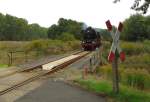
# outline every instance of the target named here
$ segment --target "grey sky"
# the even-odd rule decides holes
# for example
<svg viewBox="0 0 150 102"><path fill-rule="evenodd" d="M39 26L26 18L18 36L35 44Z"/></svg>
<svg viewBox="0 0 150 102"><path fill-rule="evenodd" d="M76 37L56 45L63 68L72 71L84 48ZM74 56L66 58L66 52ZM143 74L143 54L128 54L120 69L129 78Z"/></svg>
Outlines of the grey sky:
<svg viewBox="0 0 150 102"><path fill-rule="evenodd" d="M136 12L130 9L134 1L135 0L122 0L122 2L115 4L112 3L113 0L0 0L0 12L4 14L6 14L7 13L18 17L27 19L29 23L37 23L41 25L41 26L48 27L53 24L56 24L59 18L61 17L69 19L77 20L78 21L85 22L86 24L94 27L105 28L105 21L108 19L115 25L117 26L119 21L122 21L127 18L132 14L136 13Z"/></svg>

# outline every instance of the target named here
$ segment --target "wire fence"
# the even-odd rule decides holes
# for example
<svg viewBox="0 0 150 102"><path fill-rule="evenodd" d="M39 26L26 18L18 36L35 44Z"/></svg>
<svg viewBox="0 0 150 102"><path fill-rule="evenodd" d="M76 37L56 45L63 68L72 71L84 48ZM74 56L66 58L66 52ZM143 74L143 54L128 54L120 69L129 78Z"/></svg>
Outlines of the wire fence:
<svg viewBox="0 0 150 102"><path fill-rule="evenodd" d="M10 66L15 65L26 63L30 61L32 61L36 59L44 56L47 56L45 55L39 51L37 50L33 50L35 51L28 51L30 52L22 51L7 51L9 52L4 51L0 51L0 63L6 65Z"/></svg>

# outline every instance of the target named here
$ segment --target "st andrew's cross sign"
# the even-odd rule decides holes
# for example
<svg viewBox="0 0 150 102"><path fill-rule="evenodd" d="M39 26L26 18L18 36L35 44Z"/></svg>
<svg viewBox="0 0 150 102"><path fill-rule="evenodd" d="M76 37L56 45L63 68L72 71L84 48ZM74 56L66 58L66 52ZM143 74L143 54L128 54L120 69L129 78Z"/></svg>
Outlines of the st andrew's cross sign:
<svg viewBox="0 0 150 102"><path fill-rule="evenodd" d="M125 60L125 54L122 50L119 45L119 40L120 34L123 28L123 24L120 22L115 34L114 31L113 33L112 26L109 20L107 22L106 20L106 25L108 29L110 32L111 36L113 40L112 44L108 58L108 61L111 62L112 62L112 68L113 82L113 91L116 93L120 92L119 91L119 82L118 67L118 58L116 53L116 49L119 54L119 56L122 62L123 61Z"/></svg>
<svg viewBox="0 0 150 102"><path fill-rule="evenodd" d="M116 33L113 32L112 27L112 26L109 20L107 22L106 20L106 25L108 29L110 32L111 36L113 40L113 41L110 52L108 57L108 61L111 62L114 60L115 56L116 50L118 50L121 61L124 61L125 59L125 54L122 50L119 45L119 41L120 33L121 32L123 28L123 24L120 22L117 31L116 29Z"/></svg>

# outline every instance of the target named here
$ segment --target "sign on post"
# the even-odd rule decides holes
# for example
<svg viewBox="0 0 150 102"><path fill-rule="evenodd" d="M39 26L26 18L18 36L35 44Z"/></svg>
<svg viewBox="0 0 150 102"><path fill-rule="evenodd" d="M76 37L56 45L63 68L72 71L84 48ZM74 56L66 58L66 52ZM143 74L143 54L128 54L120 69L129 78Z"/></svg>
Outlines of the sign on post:
<svg viewBox="0 0 150 102"><path fill-rule="evenodd" d="M118 68L118 62L117 51L119 54L120 60L123 61L125 60L125 54L122 50L119 45L119 40L120 34L123 28L123 24L120 22L116 31L116 33L113 32L112 28L113 28L109 20L105 22L107 23L106 24L108 31L110 31L111 36L113 40L110 51L108 57L108 61L111 62L112 62L112 66L113 78L113 91L116 93L120 92L119 91L119 83Z"/></svg>
<svg viewBox="0 0 150 102"><path fill-rule="evenodd" d="M123 24L120 22L117 30L115 34L112 30L112 26L109 20L107 21L106 22L107 27L111 34L113 41L110 52L108 57L108 61L111 62L114 60L116 50L118 50L119 56L120 56L120 60L123 61L125 60L125 54L122 50L119 45L119 40L120 34L123 28Z"/></svg>

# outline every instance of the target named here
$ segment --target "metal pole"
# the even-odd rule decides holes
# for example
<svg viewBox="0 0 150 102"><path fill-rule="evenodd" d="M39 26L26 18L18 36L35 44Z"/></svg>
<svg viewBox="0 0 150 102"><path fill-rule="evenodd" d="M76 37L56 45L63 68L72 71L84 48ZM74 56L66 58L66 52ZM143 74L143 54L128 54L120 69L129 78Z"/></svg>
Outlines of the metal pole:
<svg viewBox="0 0 150 102"><path fill-rule="evenodd" d="M12 65L13 61L13 52L10 52L10 65Z"/></svg>
<svg viewBox="0 0 150 102"><path fill-rule="evenodd" d="M25 53L25 61L27 64L28 60L28 56L26 51Z"/></svg>
<svg viewBox="0 0 150 102"><path fill-rule="evenodd" d="M10 63L10 56L9 52L7 53L8 57L8 66L12 65Z"/></svg>
<svg viewBox="0 0 150 102"><path fill-rule="evenodd" d="M92 58L90 58L89 62L90 60L90 67L89 68L91 73L93 69L93 67Z"/></svg>
<svg viewBox="0 0 150 102"><path fill-rule="evenodd" d="M112 68L113 82L113 92L117 93L115 94L119 93L119 81L118 68L118 57L115 53L115 58L112 63Z"/></svg>

